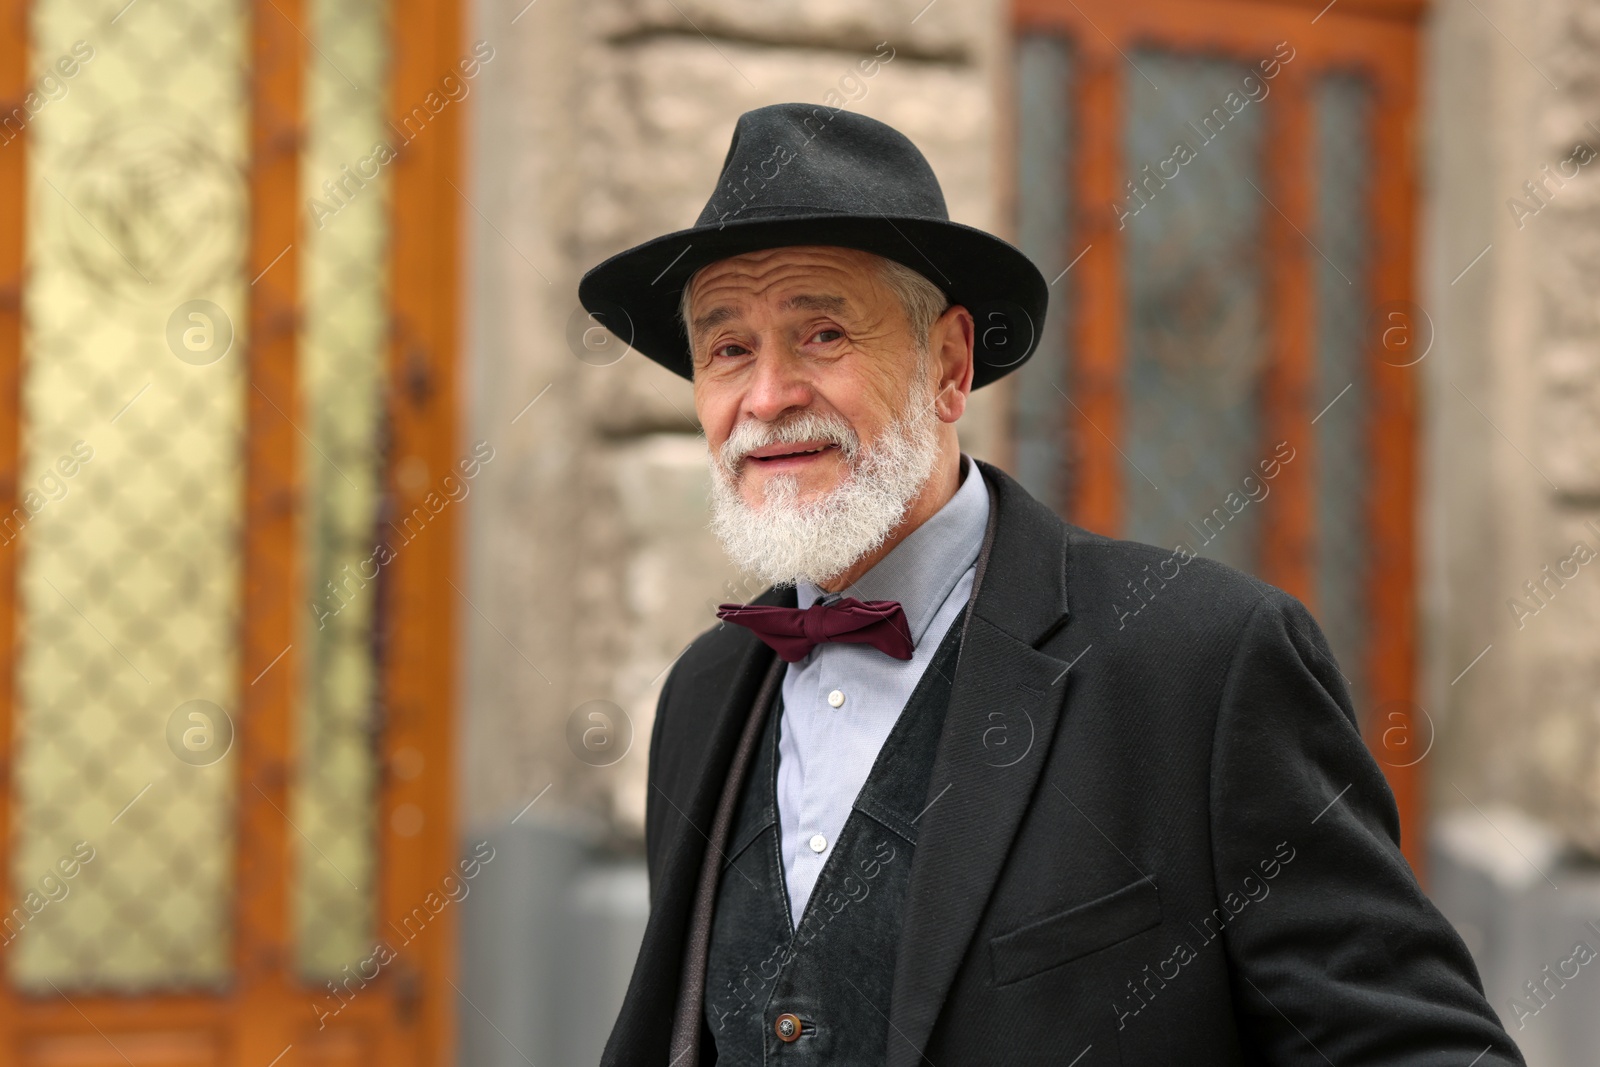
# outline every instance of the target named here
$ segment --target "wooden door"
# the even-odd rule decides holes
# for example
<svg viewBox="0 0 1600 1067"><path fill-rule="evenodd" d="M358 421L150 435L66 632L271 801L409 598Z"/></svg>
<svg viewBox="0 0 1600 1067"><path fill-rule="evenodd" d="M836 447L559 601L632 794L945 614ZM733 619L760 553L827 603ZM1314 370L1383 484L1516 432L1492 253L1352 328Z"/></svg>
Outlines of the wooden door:
<svg viewBox="0 0 1600 1067"><path fill-rule="evenodd" d="M1093 529L1174 547L1180 543L1256 574L1307 602L1328 636L1401 809L1404 847L1414 867L1421 863L1420 762L1431 742L1431 724L1416 701L1415 436L1418 368L1432 329L1412 298L1415 175L1414 114L1421 4L1412 0L1016 0L1018 237L1052 280L1052 328L1014 393L1016 461L1024 480L1074 520Z"/></svg>
<svg viewBox="0 0 1600 1067"><path fill-rule="evenodd" d="M451 798L452 476L470 459L453 436L456 149L464 51L455 0L0 0L0 769L0 834L8 868L0 903L0 1063L32 1065L156 1065L444 1064L451 1045L455 856Z"/></svg>

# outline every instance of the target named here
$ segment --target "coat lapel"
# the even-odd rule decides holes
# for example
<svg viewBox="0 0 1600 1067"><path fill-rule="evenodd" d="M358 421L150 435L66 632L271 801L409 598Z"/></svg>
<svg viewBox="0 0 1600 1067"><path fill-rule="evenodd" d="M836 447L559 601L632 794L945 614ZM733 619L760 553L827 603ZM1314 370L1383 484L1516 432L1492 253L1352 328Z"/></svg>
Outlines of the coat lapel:
<svg viewBox="0 0 1600 1067"><path fill-rule="evenodd" d="M691 920L697 884L716 808L740 734L762 680L773 662L774 652L748 631L731 625L704 639L716 642L683 678L674 678L668 725L671 739L662 746L659 766L652 768L650 804L663 808L661 839L654 847L659 864L647 926L625 1000L602 1061L606 1065L666 1063L686 935ZM752 603L793 605L793 589L769 590Z"/></svg>
<svg viewBox="0 0 1600 1067"><path fill-rule="evenodd" d="M917 1065L999 874L1050 749L1066 687L1067 664L1035 648L1061 625L1066 615L1065 529L1059 519L998 469L980 463L991 493L991 516L946 717L930 781L928 806L921 817L891 999L889 1067Z"/></svg>

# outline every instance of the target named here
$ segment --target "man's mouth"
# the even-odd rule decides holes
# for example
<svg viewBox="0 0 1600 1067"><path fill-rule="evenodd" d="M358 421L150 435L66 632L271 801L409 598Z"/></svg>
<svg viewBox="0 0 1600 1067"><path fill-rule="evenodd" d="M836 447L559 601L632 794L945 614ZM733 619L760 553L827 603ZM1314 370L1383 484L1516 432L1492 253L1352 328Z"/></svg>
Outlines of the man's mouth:
<svg viewBox="0 0 1600 1067"><path fill-rule="evenodd" d="M755 449L748 453L745 458L766 467L777 467L803 464L814 461L818 457L838 448L837 443L824 441L803 441L797 442L772 444Z"/></svg>

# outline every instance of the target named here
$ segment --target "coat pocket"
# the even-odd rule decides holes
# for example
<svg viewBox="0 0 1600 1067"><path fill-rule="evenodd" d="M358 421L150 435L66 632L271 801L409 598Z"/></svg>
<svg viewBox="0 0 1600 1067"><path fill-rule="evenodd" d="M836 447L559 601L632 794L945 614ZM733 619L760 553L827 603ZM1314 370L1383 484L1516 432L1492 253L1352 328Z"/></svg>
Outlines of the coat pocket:
<svg viewBox="0 0 1600 1067"><path fill-rule="evenodd" d="M1145 878L1108 894L990 939L990 949L994 980L998 986L1017 982L1115 944L1156 926L1162 921L1157 887Z"/></svg>

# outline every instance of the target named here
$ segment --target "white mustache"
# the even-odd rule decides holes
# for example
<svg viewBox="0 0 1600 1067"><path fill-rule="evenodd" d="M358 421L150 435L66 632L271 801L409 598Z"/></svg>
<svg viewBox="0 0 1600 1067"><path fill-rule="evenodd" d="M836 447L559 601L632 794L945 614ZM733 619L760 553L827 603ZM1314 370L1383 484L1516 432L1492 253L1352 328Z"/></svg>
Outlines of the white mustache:
<svg viewBox="0 0 1600 1067"><path fill-rule="evenodd" d="M938 420L933 411L931 385L915 388L904 414L865 445L840 414L805 410L773 422L751 419L737 426L723 447L709 453L713 510L712 529L736 567L770 583L792 584L803 579L819 585L847 570L853 563L882 545L925 483L938 458ZM795 443L812 440L826 441L840 448L848 463L846 477L821 497L800 504L798 476L786 473L766 479L758 505L745 501L734 467L753 448L775 443Z"/></svg>
<svg viewBox="0 0 1600 1067"><path fill-rule="evenodd" d="M737 424L717 455L726 472L734 473L750 452L769 445L810 441L824 441L838 446L847 463L853 464L860 449L859 437L840 415L806 411L772 424L751 417Z"/></svg>

